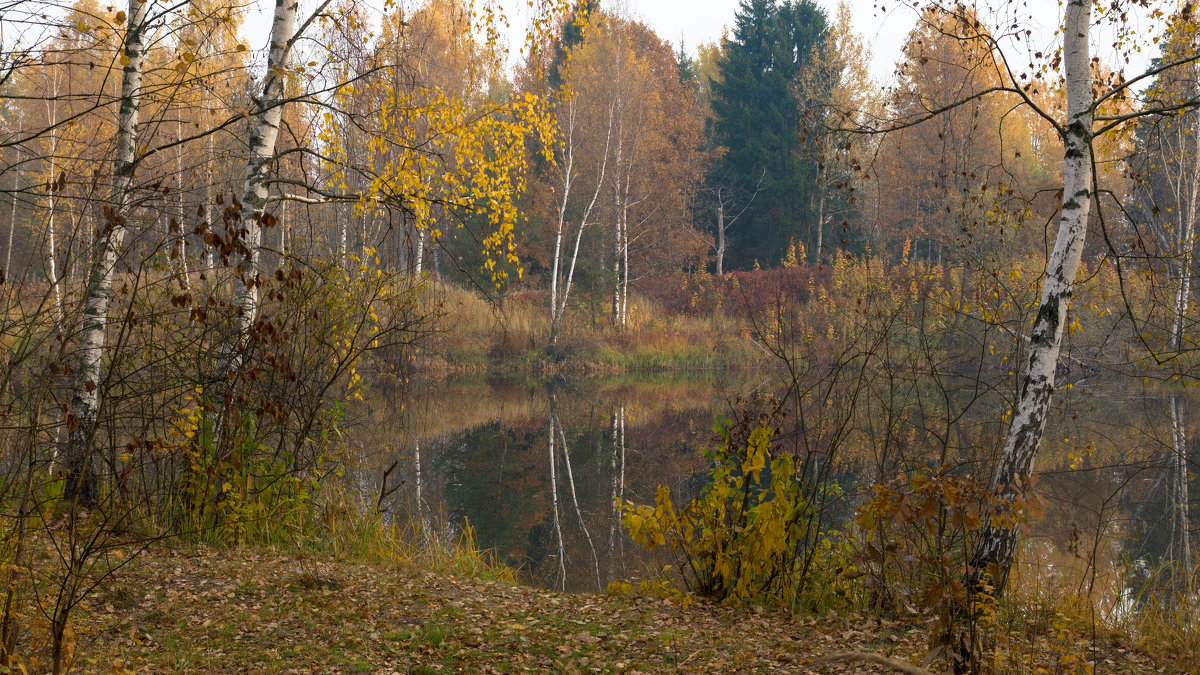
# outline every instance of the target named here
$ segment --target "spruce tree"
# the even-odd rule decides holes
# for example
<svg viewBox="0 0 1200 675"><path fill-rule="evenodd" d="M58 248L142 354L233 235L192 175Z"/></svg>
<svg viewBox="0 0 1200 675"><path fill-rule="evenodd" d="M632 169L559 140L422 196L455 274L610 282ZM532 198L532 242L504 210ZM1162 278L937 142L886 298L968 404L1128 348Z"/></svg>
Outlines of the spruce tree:
<svg viewBox="0 0 1200 675"><path fill-rule="evenodd" d="M730 231L731 245L728 258L729 268L752 268L756 261L763 267L777 265L792 238L803 242L815 224L816 163L800 137L800 114L803 107L792 84L798 72L809 66L814 46L822 42L827 26L827 15L811 0L743 0L737 13L733 38L725 44L724 55L718 64L722 77L713 83L714 143L726 149L714 165L709 177L710 187L719 184L731 189L744 201L759 193L734 230Z"/></svg>

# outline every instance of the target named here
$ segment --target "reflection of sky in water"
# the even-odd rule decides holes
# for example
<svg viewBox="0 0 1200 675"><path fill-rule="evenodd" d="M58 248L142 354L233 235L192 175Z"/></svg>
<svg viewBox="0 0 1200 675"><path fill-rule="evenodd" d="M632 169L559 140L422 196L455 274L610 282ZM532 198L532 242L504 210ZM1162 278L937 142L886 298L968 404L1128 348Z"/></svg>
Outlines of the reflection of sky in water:
<svg viewBox="0 0 1200 675"><path fill-rule="evenodd" d="M454 524L469 520L481 546L495 550L534 584L592 591L617 578L637 576L670 560L640 551L623 534L613 502L616 497L649 504L658 484L669 485L675 495L694 495L703 483L705 462L699 451L713 444L713 418L730 412L730 401L762 384L760 379L651 377L586 381L557 386L493 383L475 379L415 388L411 402L380 394L373 416L354 431L368 457L366 472L377 495L381 472L397 461L390 486L401 485L387 502L394 513L414 513L418 488L426 517ZM1056 575L1110 594L1109 610L1117 613L1125 569L1155 569L1177 549L1183 532L1174 503L1179 493L1171 457L1170 418L1166 396L1098 384L1065 389L1057 398L1038 465L1047 516L1035 525L1024 556L1027 574ZM838 456L835 479L846 495L829 513L832 523L849 522L867 484L896 477L900 466L921 462L936 465L944 458L967 471L988 472L1003 436L1002 399L963 392L971 407L952 426L949 443L933 423L882 432L869 400L863 407L862 431L847 440ZM1183 402L1184 415L1200 415L1199 400ZM1194 468L1191 434L1196 424L1186 423L1189 458ZM555 432L553 467L549 447L552 418Z"/></svg>

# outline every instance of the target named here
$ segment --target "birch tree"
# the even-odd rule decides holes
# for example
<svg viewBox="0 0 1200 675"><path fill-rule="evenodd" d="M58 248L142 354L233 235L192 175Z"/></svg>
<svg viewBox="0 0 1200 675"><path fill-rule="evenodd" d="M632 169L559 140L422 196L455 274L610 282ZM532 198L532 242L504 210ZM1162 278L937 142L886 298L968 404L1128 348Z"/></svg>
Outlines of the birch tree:
<svg viewBox="0 0 1200 675"><path fill-rule="evenodd" d="M608 106L606 119L603 123L604 135L603 149L595 169L595 178L583 186L578 185L579 180L590 180L576 164L579 106L577 98L568 92L558 116L562 127L563 141L557 152L558 182L555 187L558 192L557 223L555 230L550 283L549 346L554 347L557 343L563 318L567 310L577 265L580 257L580 246L585 230L596 209L597 201L605 185L613 125L613 105ZM585 200L578 208L577 215L572 213L572 192L581 189Z"/></svg>
<svg viewBox="0 0 1200 675"><path fill-rule="evenodd" d="M1091 41L1098 25L1107 22L1117 29L1116 45L1129 49L1132 29L1123 22L1124 10L1141 2L1118 3L1093 16L1093 0L1068 0L1065 4L1061 45L1031 72L1021 73L1006 56L1007 43L1002 43L966 8L929 3L938 16L954 17L952 38L963 42L976 41L986 44L1000 77L975 92L894 122L890 130L905 129L984 97L1006 97L1014 107L1027 109L1051 127L1062 143L1062 183L1055 241L1044 266L1040 296L1020 369L1006 437L990 483L995 496L968 562L968 586L974 593L1003 594L1018 549L1021 520L1034 497L1031 490L1036 457L1041 446L1053 396L1064 331L1097 192L1096 158L1131 121L1145 117L1177 115L1198 105L1195 95L1168 102L1148 101L1136 107L1130 105L1138 87L1160 74L1194 63L1200 53L1195 48L1155 62L1148 69L1132 77L1100 68L1091 53ZM1061 67L1065 111L1039 98L1034 90L1042 77ZM1006 36L1010 40L1028 39L1028 34L1016 33ZM1108 250L1120 266L1123 252ZM1191 6L1183 7L1180 14L1191 14Z"/></svg>
<svg viewBox="0 0 1200 675"><path fill-rule="evenodd" d="M996 87L1019 97L1042 117L1052 122L1063 143L1062 169L1063 185L1056 241L1045 267L1041 295L1028 341L1027 358L1020 372L1018 393L1014 402L1008 434L991 482L997 499L981 531L970 562L972 588L1000 595L1004 591L1018 546L1020 513L1033 497L1030 491L1036 456L1041 445L1051 403L1067 314L1080 264L1096 188L1093 167L1097 143L1132 120L1145 116L1173 114L1194 107L1198 100L1193 96L1164 105L1151 102L1135 111L1108 112L1114 102L1131 97L1133 87L1157 74L1193 63L1198 56L1195 50L1156 63L1146 71L1130 79L1118 74L1097 81L1090 47L1094 25L1092 0L1070 0L1066 3L1061 56L1066 104L1065 119L1055 119L1050 111L1037 107L1024 87ZM1108 7L1104 17L1121 16Z"/></svg>
<svg viewBox="0 0 1200 675"><path fill-rule="evenodd" d="M1175 361L1189 348L1188 334L1195 263L1196 221L1200 208L1200 114L1193 110L1177 116L1150 119L1138 127L1138 148L1131 160L1133 177L1138 181L1134 209L1153 246L1148 263L1163 268L1163 288L1168 311L1164 358ZM1183 397L1173 393L1167 401L1171 440L1167 471L1171 477L1172 532L1170 556L1181 564L1183 577L1191 579L1190 513L1188 454ZM1160 74L1151 88L1148 98L1160 106L1171 106L1195 98L1200 90L1200 70L1194 62ZM1191 49L1196 30L1195 21L1177 17L1168 29L1163 52L1165 59L1179 59Z"/></svg>
<svg viewBox="0 0 1200 675"><path fill-rule="evenodd" d="M105 210L105 220L94 243L95 250L84 296L84 306L68 420L69 435L63 454L64 483L63 500L75 502L82 507L96 507L99 496L97 462L91 450L99 412L100 392L104 380L102 367L109 302L111 298L114 272L125 235L137 153L139 110L141 101L146 20L151 3L145 0L130 0L126 16L126 28L120 61L123 66L118 115L111 195Z"/></svg>

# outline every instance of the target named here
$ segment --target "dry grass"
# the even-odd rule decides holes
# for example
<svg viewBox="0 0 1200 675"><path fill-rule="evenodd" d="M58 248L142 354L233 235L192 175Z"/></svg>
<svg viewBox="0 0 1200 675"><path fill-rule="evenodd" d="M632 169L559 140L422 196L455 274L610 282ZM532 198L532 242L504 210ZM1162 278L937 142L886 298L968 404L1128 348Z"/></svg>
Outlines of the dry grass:
<svg viewBox="0 0 1200 675"><path fill-rule="evenodd" d="M670 314L645 297L632 297L627 326L621 328L613 325L606 306L591 305L569 309L554 350L548 348L549 324L545 307L548 302L542 293L530 292L507 298L502 306L469 289L446 285L427 288L421 295L422 309L442 314L432 354L425 354L424 370L441 376L501 371L540 375L593 375L628 371L703 370L723 370L761 363L762 354L744 339L746 329L737 320L717 315L709 316Z"/></svg>

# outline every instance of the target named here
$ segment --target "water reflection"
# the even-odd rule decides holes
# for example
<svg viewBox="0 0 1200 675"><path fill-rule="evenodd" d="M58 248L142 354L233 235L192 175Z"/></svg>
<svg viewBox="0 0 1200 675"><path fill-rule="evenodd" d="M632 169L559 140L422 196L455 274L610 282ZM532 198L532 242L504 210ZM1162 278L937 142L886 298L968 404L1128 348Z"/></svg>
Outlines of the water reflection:
<svg viewBox="0 0 1200 675"><path fill-rule="evenodd" d="M369 470L377 477L399 460L393 483L404 483L385 500L388 511L429 522L471 523L481 546L493 549L529 582L551 588L580 591L603 589L610 581L639 575L668 561L631 545L620 524L616 500L652 502L657 485L668 485L675 494L696 494L706 465L700 451L713 443L713 418L731 413L732 402L762 384L758 378L642 377L558 384L464 380L415 388L408 399L379 391L372 419L357 431L365 448L376 448ZM1036 524L1024 561L1030 574L1071 574L1070 583L1083 593L1111 598L1109 610L1116 613L1131 570L1172 565L1182 580L1193 575L1189 480L1194 474L1194 430L1187 396L1149 391L1132 392L1118 383L1097 383L1064 390L1057 400L1038 468L1048 505L1045 519ZM835 478L845 496L828 522L846 523L869 484L895 476L898 466L920 460L935 465L944 458L961 464L964 471L985 471L992 464L1003 430L1004 399L982 400L972 393L972 406L956 418L954 428L937 439L917 428L871 430L888 422L864 412L861 446L842 449Z"/></svg>

